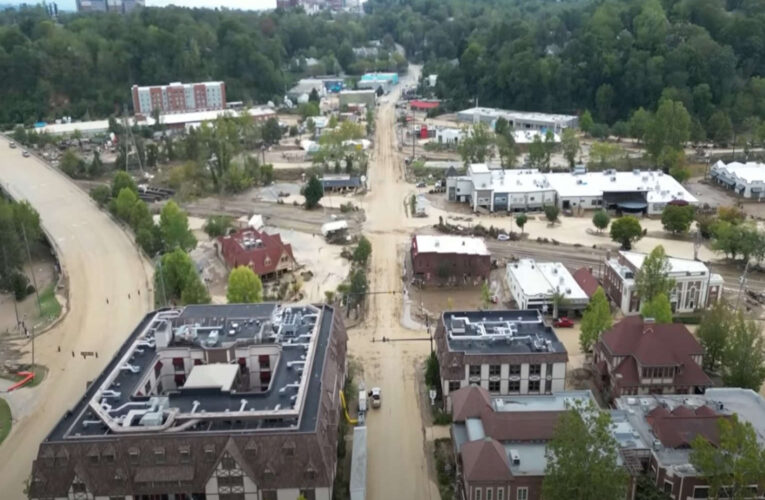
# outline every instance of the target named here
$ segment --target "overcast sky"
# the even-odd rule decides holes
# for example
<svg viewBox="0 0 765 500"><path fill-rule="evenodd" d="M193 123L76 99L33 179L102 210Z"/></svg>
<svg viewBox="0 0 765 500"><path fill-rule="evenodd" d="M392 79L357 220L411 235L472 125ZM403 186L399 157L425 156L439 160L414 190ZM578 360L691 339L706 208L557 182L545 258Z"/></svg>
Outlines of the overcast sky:
<svg viewBox="0 0 765 500"><path fill-rule="evenodd" d="M219 7L225 7L235 9L257 10L262 9L275 8L276 0L146 0L146 6L160 6L175 5L187 7L208 7L212 8ZM75 0L49 0L55 1L61 10L75 10L76 6ZM36 3L35 0L0 0L0 4L7 4Z"/></svg>

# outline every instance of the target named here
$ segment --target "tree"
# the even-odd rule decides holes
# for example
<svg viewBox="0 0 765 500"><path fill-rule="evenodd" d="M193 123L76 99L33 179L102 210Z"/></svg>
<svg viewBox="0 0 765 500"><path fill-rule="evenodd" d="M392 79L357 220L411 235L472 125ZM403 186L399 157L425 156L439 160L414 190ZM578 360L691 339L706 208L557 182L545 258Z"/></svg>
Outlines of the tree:
<svg viewBox="0 0 765 500"><path fill-rule="evenodd" d="M545 146L540 136L537 133L528 147L528 162L530 167L542 170L543 172L545 169L544 163L545 161Z"/></svg>
<svg viewBox="0 0 765 500"><path fill-rule="evenodd" d="M425 381L426 385L430 388L440 389L441 382L439 365L437 357L435 351L432 351L426 362Z"/></svg>
<svg viewBox="0 0 765 500"><path fill-rule="evenodd" d="M371 254L372 250L371 244L367 238L362 235L353 253L352 259L361 266L365 266Z"/></svg>
<svg viewBox="0 0 765 500"><path fill-rule="evenodd" d="M227 293L227 301L230 303L257 303L262 301L263 286L261 280L249 266L239 266L232 270L229 275Z"/></svg>
<svg viewBox="0 0 765 500"><path fill-rule="evenodd" d="M634 138L638 139L638 141L642 141L645 137L649 128L653 120L652 114L644 109L643 107L638 107L632 114L629 121L630 135Z"/></svg>
<svg viewBox="0 0 765 500"><path fill-rule="evenodd" d="M487 282L483 282L481 289L481 298L482 308L486 309L490 306L492 297L491 295L491 291L489 287Z"/></svg>
<svg viewBox="0 0 765 500"><path fill-rule="evenodd" d="M674 234L687 233L695 217L695 208L691 205L680 206L680 205L667 204L663 210L661 219L664 229Z"/></svg>
<svg viewBox="0 0 765 500"><path fill-rule="evenodd" d="M765 236L752 224L733 224L724 220L720 220L712 225L711 230L713 239L711 245L712 249L722 252L732 259L736 259L736 256L740 254L742 258L746 263L753 255L761 259Z"/></svg>
<svg viewBox="0 0 765 500"><path fill-rule="evenodd" d="M523 229L528 220L527 214L523 213L519 213L521 214L516 215L515 220L516 225L521 229L521 233L523 234Z"/></svg>
<svg viewBox="0 0 765 500"><path fill-rule="evenodd" d="M352 272L350 285L348 302L349 306L354 306L361 303L367 292L368 286L366 274L363 269L358 269Z"/></svg>
<svg viewBox="0 0 765 500"><path fill-rule="evenodd" d="M263 125L262 134L263 141L269 144L277 144L280 140L282 136L282 132L277 118L272 117L267 120Z"/></svg>
<svg viewBox="0 0 765 500"><path fill-rule="evenodd" d="M635 290L639 298L644 302L650 301L659 294L663 294L669 296L675 284L674 280L669 275L671 267L663 246L658 245L645 258L640 268L635 275Z"/></svg>
<svg viewBox="0 0 765 500"><path fill-rule="evenodd" d="M563 155L569 163L569 167L573 169L575 165L576 157L580 150L581 149L579 140L574 129L570 127L563 130L561 137L561 146L563 151Z"/></svg>
<svg viewBox="0 0 765 500"><path fill-rule="evenodd" d="M728 387L739 387L752 389L757 393L765 380L765 340L762 336L760 327L755 321L745 318L740 310L733 319L728 335L728 339L722 355L722 371L723 383Z"/></svg>
<svg viewBox="0 0 765 500"><path fill-rule="evenodd" d="M590 148L590 159L589 166L592 168L598 167L596 168L604 169L608 167L617 159L624 156L624 151L622 147L615 143L595 141Z"/></svg>
<svg viewBox="0 0 765 500"><path fill-rule="evenodd" d="M182 248L176 248L170 252L163 255L159 261L155 275L155 299L160 306L169 303L183 303L182 298L183 291L187 290L187 299L196 299L200 298L197 292L200 286L196 284L189 284L189 281L201 281L194 263L188 254Z"/></svg>
<svg viewBox="0 0 765 500"><path fill-rule="evenodd" d="M226 235L229 229L232 227L233 221L230 216L222 215L215 215L208 218L203 228L210 238L214 238L220 236Z"/></svg>
<svg viewBox="0 0 765 500"><path fill-rule="evenodd" d="M143 227L150 227L154 225L152 216L147 204L143 200L137 199L130 210L129 219L130 225L134 232Z"/></svg>
<svg viewBox="0 0 765 500"><path fill-rule="evenodd" d="M645 139L647 152L656 163L667 150L682 150L683 146L689 139L691 118L682 102L667 99L663 99L660 104L646 133Z"/></svg>
<svg viewBox="0 0 765 500"><path fill-rule="evenodd" d="M482 123L478 123L473 126L466 135L466 136L458 146L458 151L465 165L473 163L483 163L492 157L492 150L495 141L486 125Z"/></svg>
<svg viewBox="0 0 765 500"><path fill-rule="evenodd" d="M188 279L182 290L180 299L182 304L186 305L191 304L207 304L211 300L207 289L200 278L198 276L194 279Z"/></svg>
<svg viewBox="0 0 765 500"><path fill-rule="evenodd" d="M68 176L74 178L80 177L82 175L84 168L83 161L72 149L67 149L62 156L58 167Z"/></svg>
<svg viewBox="0 0 765 500"><path fill-rule="evenodd" d="M90 189L89 193L92 199L98 204L99 208L103 208L107 206L112 197L111 190L108 186L102 185L98 185Z"/></svg>
<svg viewBox="0 0 765 500"><path fill-rule="evenodd" d="M134 206L138 200L137 196L133 191L128 188L123 188L119 193L114 202L113 206L115 215L122 220L129 223L131 214Z"/></svg>
<svg viewBox="0 0 765 500"><path fill-rule="evenodd" d="M548 204L543 207L544 212L546 217L550 223L554 223L558 221L560 210L558 206L554 204Z"/></svg>
<svg viewBox="0 0 765 500"><path fill-rule="evenodd" d="M624 498L627 492L628 476L624 468L618 464L619 446L612 434L610 414L597 408L590 399L586 402L578 401L561 414L552 439L548 442L545 453L547 461L542 487L542 495L547 500L590 500L594 499L613 500Z"/></svg>
<svg viewBox="0 0 765 500"><path fill-rule="evenodd" d="M118 171L115 175L112 181L112 197L116 198L120 192L124 188L128 188L136 194L138 194L138 189L136 183L128 173L123 171Z"/></svg>
<svg viewBox="0 0 765 500"><path fill-rule="evenodd" d="M585 353L590 352L602 333L611 327L613 321L608 300L602 287L599 286L593 295L582 317L580 328L580 349Z"/></svg>
<svg viewBox="0 0 765 500"><path fill-rule="evenodd" d="M512 131L510 131L505 135L498 135L496 138L497 147L500 159L501 165L504 168L512 168L516 165L518 152Z"/></svg>
<svg viewBox="0 0 765 500"><path fill-rule="evenodd" d="M165 248L169 249L180 248L187 251L193 249L197 243L196 239L189 228L187 214L174 201L169 200L161 210L159 224Z"/></svg>
<svg viewBox="0 0 765 500"><path fill-rule="evenodd" d="M610 235L613 241L620 243L623 249L627 250L631 249L632 244L642 237L642 228L637 218L633 216L624 216L611 223Z"/></svg>
<svg viewBox="0 0 765 500"><path fill-rule="evenodd" d="M759 443L757 435L751 423L741 421L735 413L728 417L718 418L719 443L710 443L702 434L696 435L691 444L690 461L710 487L709 498L728 498L739 500L751 498L751 485L760 484L765 476L765 450Z"/></svg>
<svg viewBox="0 0 765 500"><path fill-rule="evenodd" d="M303 194L305 198L305 205L307 209L312 209L316 207L323 196L323 187L321 182L315 174L312 173L307 184L303 190Z"/></svg>
<svg viewBox="0 0 765 500"><path fill-rule="evenodd" d="M594 125L594 121L591 114L589 110L585 110L579 117L579 126L582 131L586 133L590 133Z"/></svg>
<svg viewBox="0 0 765 500"><path fill-rule="evenodd" d="M742 210L737 207L733 206L720 206L717 210L717 216L719 220L727 222L731 224L736 225L741 223L745 221L746 215Z"/></svg>
<svg viewBox="0 0 765 500"><path fill-rule="evenodd" d="M666 294L662 292L656 295L651 299L647 301L644 301L641 309L641 314L643 318L651 318L658 324L668 324L673 322L673 317L670 302Z"/></svg>
<svg viewBox="0 0 765 500"><path fill-rule="evenodd" d="M706 126L707 135L716 145L725 146L729 143L733 134L733 127L729 115L722 110L718 110L713 113L707 122L707 128Z"/></svg>
<svg viewBox="0 0 765 500"><path fill-rule="evenodd" d="M703 314L696 333L700 343L704 348L704 369L711 371L715 371L720 363L727 341L729 332L732 328L735 317L732 311L724 301L718 301L710 307L706 308Z"/></svg>
<svg viewBox="0 0 765 500"><path fill-rule="evenodd" d="M318 104L320 101L320 97L316 88L313 88L310 93L309 96L309 102Z"/></svg>
<svg viewBox="0 0 765 500"><path fill-rule="evenodd" d="M600 209L593 214L592 221L593 224L598 230L600 232L606 228L607 228L610 222L610 217L607 211Z"/></svg>
<svg viewBox="0 0 765 500"><path fill-rule="evenodd" d="M12 213L18 234L25 236L30 243L34 243L41 240L43 235L39 214L33 206L27 200L22 200L11 205L12 209Z"/></svg>

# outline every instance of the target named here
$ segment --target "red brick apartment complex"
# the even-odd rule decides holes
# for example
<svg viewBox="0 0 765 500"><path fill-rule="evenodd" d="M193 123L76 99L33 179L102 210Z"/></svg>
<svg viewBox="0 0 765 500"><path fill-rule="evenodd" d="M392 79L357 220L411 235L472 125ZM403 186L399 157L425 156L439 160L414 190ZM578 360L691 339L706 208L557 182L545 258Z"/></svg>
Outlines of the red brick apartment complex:
<svg viewBox="0 0 765 500"><path fill-rule="evenodd" d="M168 85L152 86L141 86L133 85L132 90L133 108L136 115L150 116L153 111L158 110L161 114L178 113L198 111L220 110L226 108L226 92L225 83L221 81L184 84L179 82L175 82Z"/></svg>
<svg viewBox="0 0 765 500"><path fill-rule="evenodd" d="M427 284L439 283L444 284L454 284L479 283L489 278L491 267L491 256L483 240L478 238L455 236L443 236L417 235L412 238L411 249L412 274L414 279Z"/></svg>

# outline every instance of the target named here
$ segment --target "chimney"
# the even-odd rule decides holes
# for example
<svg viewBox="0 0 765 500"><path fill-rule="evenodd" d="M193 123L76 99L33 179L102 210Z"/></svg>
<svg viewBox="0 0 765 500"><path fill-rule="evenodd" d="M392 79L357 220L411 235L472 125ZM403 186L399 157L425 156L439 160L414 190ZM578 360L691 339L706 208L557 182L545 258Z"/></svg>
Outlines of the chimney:
<svg viewBox="0 0 765 500"><path fill-rule="evenodd" d="M647 318L643 318L643 334L653 333L653 326L655 323L655 319L650 317L645 317Z"/></svg>

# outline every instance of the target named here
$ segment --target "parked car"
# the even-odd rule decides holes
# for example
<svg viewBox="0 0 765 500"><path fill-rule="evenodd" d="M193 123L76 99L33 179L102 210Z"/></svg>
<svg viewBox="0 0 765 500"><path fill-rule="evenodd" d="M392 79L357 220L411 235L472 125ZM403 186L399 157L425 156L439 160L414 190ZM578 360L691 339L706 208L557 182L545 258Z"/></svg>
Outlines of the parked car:
<svg viewBox="0 0 765 500"><path fill-rule="evenodd" d="M10 148L15 149L16 147L16 146L15 142L10 142Z"/></svg>
<svg viewBox="0 0 765 500"><path fill-rule="evenodd" d="M497 235L497 240L502 241L507 241L510 239L509 235L502 233L501 233Z"/></svg>
<svg viewBox="0 0 765 500"><path fill-rule="evenodd" d="M418 188L424 188L426 187L426 183L424 182L420 182L415 186Z"/></svg>
<svg viewBox="0 0 765 500"><path fill-rule="evenodd" d="M24 151L23 153L23 157L29 157L30 155L31 154L27 151Z"/></svg>
<svg viewBox="0 0 765 500"><path fill-rule="evenodd" d="M570 318L563 316L565 317L561 317L554 321L554 326L560 328L570 328L574 326L574 322Z"/></svg>

